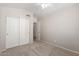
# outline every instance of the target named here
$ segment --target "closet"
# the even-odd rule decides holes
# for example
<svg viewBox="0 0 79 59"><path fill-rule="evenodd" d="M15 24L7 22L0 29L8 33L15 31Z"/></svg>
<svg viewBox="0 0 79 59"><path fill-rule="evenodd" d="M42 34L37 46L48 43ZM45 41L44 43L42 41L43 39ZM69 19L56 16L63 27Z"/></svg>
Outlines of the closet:
<svg viewBox="0 0 79 59"><path fill-rule="evenodd" d="M15 47L21 45L28 44L29 42L29 25L30 21L29 23L30 18L26 17L6 17L6 48L10 48Z"/></svg>

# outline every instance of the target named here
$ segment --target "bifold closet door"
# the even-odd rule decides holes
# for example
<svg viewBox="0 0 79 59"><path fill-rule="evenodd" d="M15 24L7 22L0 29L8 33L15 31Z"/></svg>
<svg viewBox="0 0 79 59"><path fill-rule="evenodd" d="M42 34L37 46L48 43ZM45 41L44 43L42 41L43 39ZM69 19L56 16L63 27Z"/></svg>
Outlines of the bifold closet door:
<svg viewBox="0 0 79 59"><path fill-rule="evenodd" d="M25 17L7 17L6 22L7 20L6 27L6 48L9 48L21 45L28 44L29 42L29 19Z"/></svg>
<svg viewBox="0 0 79 59"><path fill-rule="evenodd" d="M14 47L19 45L19 38L20 34L19 36L20 31L19 26L20 28L19 24L20 20L19 22L19 17L7 17L6 22L7 22L6 25L6 48L9 48Z"/></svg>
<svg viewBox="0 0 79 59"><path fill-rule="evenodd" d="M29 43L29 19L25 17L20 17L20 45L23 45Z"/></svg>

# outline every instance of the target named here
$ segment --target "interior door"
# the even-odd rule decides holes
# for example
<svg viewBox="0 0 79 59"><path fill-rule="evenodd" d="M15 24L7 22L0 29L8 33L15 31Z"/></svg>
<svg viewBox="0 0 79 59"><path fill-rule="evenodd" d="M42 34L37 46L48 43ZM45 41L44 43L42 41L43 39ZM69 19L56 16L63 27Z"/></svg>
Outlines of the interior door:
<svg viewBox="0 0 79 59"><path fill-rule="evenodd" d="M24 17L20 17L20 45L23 45L29 43L29 18Z"/></svg>
<svg viewBox="0 0 79 59"><path fill-rule="evenodd" d="M20 34L19 27L19 18L17 17L7 17L7 22L6 26L7 24L6 29L6 48L9 48L14 47L19 45L19 32Z"/></svg>

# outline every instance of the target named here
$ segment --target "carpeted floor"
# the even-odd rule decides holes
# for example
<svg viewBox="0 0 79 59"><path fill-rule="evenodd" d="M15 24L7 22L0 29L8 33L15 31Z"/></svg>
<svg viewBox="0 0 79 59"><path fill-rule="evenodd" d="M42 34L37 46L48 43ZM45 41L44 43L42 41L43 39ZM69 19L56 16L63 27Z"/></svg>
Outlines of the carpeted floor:
<svg viewBox="0 0 79 59"><path fill-rule="evenodd" d="M54 46L52 46L46 43L38 41L35 42L31 44L24 45L12 48L10 48L0 54L0 56L78 56L78 54L72 53L62 49L58 48Z"/></svg>

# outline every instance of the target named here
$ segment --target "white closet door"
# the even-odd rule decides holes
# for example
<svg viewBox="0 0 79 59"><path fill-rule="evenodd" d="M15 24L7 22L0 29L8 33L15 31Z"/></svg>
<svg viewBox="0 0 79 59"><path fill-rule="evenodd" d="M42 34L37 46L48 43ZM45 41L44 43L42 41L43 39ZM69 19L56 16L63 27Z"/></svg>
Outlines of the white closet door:
<svg viewBox="0 0 79 59"><path fill-rule="evenodd" d="M20 45L23 45L29 43L29 19L28 19L25 17L21 17L20 20Z"/></svg>
<svg viewBox="0 0 79 59"><path fill-rule="evenodd" d="M14 47L19 45L19 31L20 33L19 28L19 18L15 17L7 17L7 22L6 26L7 24L6 29L6 48L9 48Z"/></svg>

